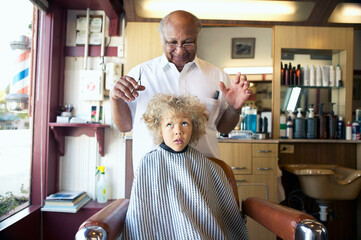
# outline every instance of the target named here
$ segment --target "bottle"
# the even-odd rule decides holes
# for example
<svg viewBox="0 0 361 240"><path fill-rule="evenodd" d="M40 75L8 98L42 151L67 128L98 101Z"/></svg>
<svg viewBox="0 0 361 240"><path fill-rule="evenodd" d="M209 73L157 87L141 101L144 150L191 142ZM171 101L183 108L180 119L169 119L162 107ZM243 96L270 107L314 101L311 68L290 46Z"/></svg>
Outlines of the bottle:
<svg viewBox="0 0 361 240"><path fill-rule="evenodd" d="M97 202L100 203L106 203L108 199L108 188L104 170L105 170L105 166L98 166L97 169L98 170L96 176L100 171L100 175L97 183L96 194Z"/></svg>
<svg viewBox="0 0 361 240"><path fill-rule="evenodd" d="M329 120L328 126L329 130L328 131L328 138L331 139L336 139L337 137L337 131L338 117L334 114L333 107L335 103L331 103L331 109L330 113L328 117L328 122Z"/></svg>
<svg viewBox="0 0 361 240"><path fill-rule="evenodd" d="M341 69L339 65L337 65L336 70L336 80L335 78L337 86L340 86L338 87L342 86L342 74Z"/></svg>
<svg viewBox="0 0 361 240"><path fill-rule="evenodd" d="M306 121L306 138L309 139L316 139L317 137L317 120L314 116L314 112L313 105L312 103L311 106L309 109L309 113L308 117Z"/></svg>
<svg viewBox="0 0 361 240"><path fill-rule="evenodd" d="M256 107L252 106L252 102L250 105L250 107L246 108L245 115L246 113L246 130L250 130L254 133L258 132L257 131L257 111Z"/></svg>
<svg viewBox="0 0 361 240"><path fill-rule="evenodd" d="M311 64L310 67L310 73L309 78L310 82L309 86L314 86L316 85L315 78L315 70L313 64Z"/></svg>
<svg viewBox="0 0 361 240"><path fill-rule="evenodd" d="M296 80L297 78L295 85L300 86L301 86L302 73L300 64L297 65L296 76Z"/></svg>
<svg viewBox="0 0 361 240"><path fill-rule="evenodd" d="M292 85L297 86L297 72L296 67L293 67L293 74L292 81Z"/></svg>
<svg viewBox="0 0 361 240"><path fill-rule="evenodd" d="M316 71L316 86L322 86L322 80L321 69L319 65L320 64L317 64Z"/></svg>
<svg viewBox="0 0 361 240"><path fill-rule="evenodd" d="M281 61L281 85L285 85L285 69L283 68L283 64Z"/></svg>
<svg viewBox="0 0 361 240"><path fill-rule="evenodd" d="M292 122L293 120L294 122L295 116L291 110L287 111L290 113L287 115L287 118L290 117Z"/></svg>
<svg viewBox="0 0 361 240"><path fill-rule="evenodd" d="M305 65L303 69L303 85L305 86L309 86L310 84L310 71L308 65Z"/></svg>
<svg viewBox="0 0 361 240"><path fill-rule="evenodd" d="M285 63L285 70L284 68L285 72L285 81L284 85L290 85L290 81L289 83L290 77L290 73L288 67L287 63L286 65Z"/></svg>
<svg viewBox="0 0 361 240"><path fill-rule="evenodd" d="M286 126L286 135L288 139L293 139L293 122L290 116L288 116L288 120Z"/></svg>
<svg viewBox="0 0 361 240"><path fill-rule="evenodd" d="M293 68L291 62L290 62L288 66L289 72L289 85L293 85L294 84L293 77Z"/></svg>
<svg viewBox="0 0 361 240"><path fill-rule="evenodd" d="M345 129L343 128L345 128L343 118L340 116L338 120L338 128L337 135L337 139L341 139L340 140L345 138L344 133Z"/></svg>
<svg viewBox="0 0 361 240"><path fill-rule="evenodd" d="M352 123L352 140L360 140L360 126L359 122L356 121Z"/></svg>
<svg viewBox="0 0 361 240"><path fill-rule="evenodd" d="M334 87L336 86L336 81L335 70L333 66L334 65L330 65L330 79L329 86Z"/></svg>
<svg viewBox="0 0 361 240"><path fill-rule="evenodd" d="M319 105L319 111L317 116L318 122L318 127L317 125L318 133L318 138L321 139L326 139L327 137L327 118L325 114L323 112L323 105L321 102Z"/></svg>
<svg viewBox="0 0 361 240"><path fill-rule="evenodd" d="M305 119L303 117L301 112L302 108L298 108L298 113L294 123L294 138L297 139L304 139L305 137Z"/></svg>
<svg viewBox="0 0 361 240"><path fill-rule="evenodd" d="M348 121L346 127L346 140L351 140L352 138L352 127L350 121Z"/></svg>
<svg viewBox="0 0 361 240"><path fill-rule="evenodd" d="M286 138L286 115L283 113L281 113L280 118L280 138Z"/></svg>

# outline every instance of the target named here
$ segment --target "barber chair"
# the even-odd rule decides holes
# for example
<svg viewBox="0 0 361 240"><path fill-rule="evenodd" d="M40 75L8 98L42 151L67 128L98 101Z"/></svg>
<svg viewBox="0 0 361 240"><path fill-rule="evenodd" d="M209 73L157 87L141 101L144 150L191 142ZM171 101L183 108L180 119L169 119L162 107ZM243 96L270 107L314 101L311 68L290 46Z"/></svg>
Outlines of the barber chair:
<svg viewBox="0 0 361 240"><path fill-rule="evenodd" d="M250 197L242 201L241 214L251 218L272 232L280 238L286 240L327 240L327 231L323 224L319 222L312 216L301 211L267 201L267 200L255 197ZM117 199L81 224L75 238L77 240L83 240L88 239L111 240L118 239L122 232L129 201L128 199ZM212 158L209 159L220 165L225 172L229 182L233 189L237 201L239 204L238 193L235 178L231 168L224 162L218 159Z"/></svg>

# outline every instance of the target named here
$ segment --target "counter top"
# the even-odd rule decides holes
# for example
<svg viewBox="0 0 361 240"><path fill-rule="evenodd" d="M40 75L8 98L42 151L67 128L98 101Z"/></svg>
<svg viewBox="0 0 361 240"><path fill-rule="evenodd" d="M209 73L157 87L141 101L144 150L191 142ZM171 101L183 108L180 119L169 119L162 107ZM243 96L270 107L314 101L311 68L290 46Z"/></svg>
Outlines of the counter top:
<svg viewBox="0 0 361 240"><path fill-rule="evenodd" d="M327 139L236 139L222 138L218 138L218 142L223 143L267 143L271 144L274 143L324 143L330 143L334 144L340 143L361 144L361 140L347 140ZM126 140L132 140L132 136L124 136L125 141Z"/></svg>
<svg viewBox="0 0 361 240"><path fill-rule="evenodd" d="M360 140L346 140L326 139L263 139L259 140L253 139L234 139L222 138L218 138L218 142L227 143L227 142L232 143L329 143L331 144L336 143L334 144L341 143L345 143L360 144L361 142Z"/></svg>

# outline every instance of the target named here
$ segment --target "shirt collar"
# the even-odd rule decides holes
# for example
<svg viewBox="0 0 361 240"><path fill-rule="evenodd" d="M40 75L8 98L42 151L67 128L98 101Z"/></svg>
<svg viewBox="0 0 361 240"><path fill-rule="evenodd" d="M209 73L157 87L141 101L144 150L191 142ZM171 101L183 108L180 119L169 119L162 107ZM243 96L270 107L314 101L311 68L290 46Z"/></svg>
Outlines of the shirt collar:
<svg viewBox="0 0 361 240"><path fill-rule="evenodd" d="M168 65L173 64L169 62L164 53L163 53L161 57L160 64L161 67L164 68L167 66L170 66ZM195 64L198 68L200 68L199 59L199 57L198 59L196 55L195 58L191 63L191 64ZM189 64L188 62L187 64Z"/></svg>
<svg viewBox="0 0 361 240"><path fill-rule="evenodd" d="M179 151L175 151L164 143L160 144L160 147L169 152L174 153L182 153L186 151L187 151L188 148L188 144L183 150Z"/></svg>

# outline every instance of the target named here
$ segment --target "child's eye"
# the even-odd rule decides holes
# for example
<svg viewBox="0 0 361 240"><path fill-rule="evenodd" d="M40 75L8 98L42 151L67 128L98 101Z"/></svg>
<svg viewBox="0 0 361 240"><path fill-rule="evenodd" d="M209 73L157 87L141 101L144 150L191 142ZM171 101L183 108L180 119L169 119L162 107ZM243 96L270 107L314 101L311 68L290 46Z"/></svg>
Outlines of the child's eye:
<svg viewBox="0 0 361 240"><path fill-rule="evenodd" d="M182 126L186 126L190 124L187 122L182 122Z"/></svg>
<svg viewBox="0 0 361 240"><path fill-rule="evenodd" d="M166 123L168 124L165 126L170 127L172 127L174 125L170 123Z"/></svg>

